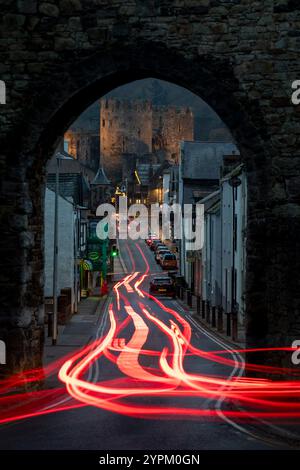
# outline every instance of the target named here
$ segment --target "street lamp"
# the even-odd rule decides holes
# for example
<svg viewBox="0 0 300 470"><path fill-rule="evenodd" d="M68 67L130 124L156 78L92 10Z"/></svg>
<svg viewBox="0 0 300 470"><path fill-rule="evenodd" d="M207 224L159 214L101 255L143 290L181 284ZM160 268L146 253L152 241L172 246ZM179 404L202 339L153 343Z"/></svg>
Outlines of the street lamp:
<svg viewBox="0 0 300 470"><path fill-rule="evenodd" d="M232 234L233 232L232 241L232 259L231 282L231 311L229 315L227 315L227 335L230 336L231 334L231 315L232 317L232 331L233 339L236 340L237 338L237 326L238 328L237 319L236 303L235 292L236 288L235 286L236 282L235 277L235 250L236 234L235 211L235 189L241 185L242 181L238 176L232 176L228 182L232 189Z"/></svg>
<svg viewBox="0 0 300 470"><path fill-rule="evenodd" d="M52 341L52 345L56 345L57 339L57 326L58 322L57 315L57 297L58 275L58 207L59 185L59 164L61 160L74 160L71 156L67 156L59 152L56 155L56 162L55 185L55 196L54 219L54 241L53 264L53 320Z"/></svg>

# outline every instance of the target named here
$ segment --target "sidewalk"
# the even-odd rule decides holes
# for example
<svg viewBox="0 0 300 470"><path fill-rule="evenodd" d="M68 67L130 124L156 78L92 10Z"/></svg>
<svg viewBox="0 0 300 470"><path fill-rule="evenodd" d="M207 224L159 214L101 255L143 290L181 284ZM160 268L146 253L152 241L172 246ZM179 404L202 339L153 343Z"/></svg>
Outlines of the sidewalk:
<svg viewBox="0 0 300 470"><path fill-rule="evenodd" d="M58 337L56 346L52 346L52 338L46 337L45 341L43 361L44 367L73 352L89 343L96 334L98 324L100 319L106 310L107 303L110 293L104 297L99 297L100 287L94 289L93 293L87 298L82 300L78 305L78 313L73 315L69 322L65 325L59 325L58 330ZM125 267L120 256L114 259L114 269L113 282L115 283L124 276ZM58 385L58 377L56 375L46 378L45 385L51 388Z"/></svg>
<svg viewBox="0 0 300 470"><path fill-rule="evenodd" d="M197 313L197 309L196 305L190 306L184 301L177 297L178 302L186 312L190 314L197 322L210 331L216 336L218 337L233 348L244 349L245 347L245 332L244 328L239 327L238 332L238 340L234 341L232 338L227 335L225 331L226 325L224 324L222 330L218 330L217 326L212 326L211 322L206 321L198 311Z"/></svg>
<svg viewBox="0 0 300 470"><path fill-rule="evenodd" d="M43 363L45 366L74 351L88 344L96 333L97 325L99 318L105 313L105 307L108 296L102 297L95 295L99 292L99 288L94 290L93 294L87 298L82 300L78 305L78 313L73 315L69 322L65 325L59 325L58 330L58 334L57 345L53 346L52 343L52 338L46 337L45 341ZM46 379L46 386L51 388L58 385L58 380L56 376L52 376L47 378Z"/></svg>

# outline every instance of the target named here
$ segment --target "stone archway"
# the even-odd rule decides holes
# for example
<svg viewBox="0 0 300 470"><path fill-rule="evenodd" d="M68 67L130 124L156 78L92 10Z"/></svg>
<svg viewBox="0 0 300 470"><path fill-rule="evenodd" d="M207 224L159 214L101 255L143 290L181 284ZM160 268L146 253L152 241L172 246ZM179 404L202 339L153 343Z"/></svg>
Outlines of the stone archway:
<svg viewBox="0 0 300 470"><path fill-rule="evenodd" d="M232 57L202 53L197 50L187 50L150 40L138 42L132 41L125 44L115 42L83 58L75 51L69 51L68 62L63 61L66 51L60 53L61 63L50 63L51 76L43 73L35 75L18 109L12 109L6 128L3 176L2 243L4 247L1 259L3 278L3 288L0 333L7 344L8 356L8 370L22 370L40 365L43 342L42 241L42 216L45 162L53 153L59 138L72 122L89 104L115 87L130 81L151 76L163 79L185 87L201 97L215 110L228 126L236 140L247 168L249 191L248 227L247 328L247 345L288 344L295 331L299 313L294 297L297 285L296 270L290 268L296 256L300 215L296 216L289 204L287 194L284 190L283 174L279 166L274 165L274 148L271 141L273 129L268 115L258 99L252 99L247 92L247 74L233 66ZM278 318L278 311L284 313Z"/></svg>

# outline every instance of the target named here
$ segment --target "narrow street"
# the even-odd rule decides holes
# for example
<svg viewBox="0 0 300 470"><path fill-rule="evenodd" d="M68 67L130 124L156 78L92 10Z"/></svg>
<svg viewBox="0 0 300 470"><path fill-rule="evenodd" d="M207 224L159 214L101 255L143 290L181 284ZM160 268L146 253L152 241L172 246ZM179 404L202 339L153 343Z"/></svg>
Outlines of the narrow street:
<svg viewBox="0 0 300 470"><path fill-rule="evenodd" d="M95 346L83 355L81 362L76 361L73 355L60 371L61 380L67 382L69 395L65 392L58 398L49 401L48 408L57 409L73 401L78 408L41 415L4 424L0 427L0 448L9 450L16 449L110 449L155 450L186 449L272 449L273 447L238 430L228 422L229 418L222 413L222 398L226 385L215 386L212 396L201 391L201 382L195 386L194 375L223 379L229 384L232 378L243 374L241 359L232 353L225 356L232 359L233 366L211 360L206 354L224 349L225 345L203 329L188 315L177 301L172 299L153 299L148 297L149 280L153 274L161 272L161 268L156 264L153 254L143 241L120 241L120 254L129 273L115 285L98 325ZM78 387L77 376L83 369L79 370L84 363L84 384ZM202 351L202 356L191 351L187 344L192 344L195 351ZM192 387L181 387L180 378ZM180 366L184 354L184 372ZM177 376L172 376L172 371L177 370ZM173 366L168 368L171 360Z"/></svg>

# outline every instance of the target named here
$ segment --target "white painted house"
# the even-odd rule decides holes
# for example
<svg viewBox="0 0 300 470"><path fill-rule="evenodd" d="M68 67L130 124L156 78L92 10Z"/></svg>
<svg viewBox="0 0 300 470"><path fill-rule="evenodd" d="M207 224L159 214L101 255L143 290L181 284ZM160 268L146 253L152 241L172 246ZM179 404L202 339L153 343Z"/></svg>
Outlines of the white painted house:
<svg viewBox="0 0 300 470"><path fill-rule="evenodd" d="M200 201L204 206L204 243L202 251L202 299L209 303L213 306L217 306L221 305L222 291L222 240L221 219L220 196L220 191L218 190Z"/></svg>
<svg viewBox="0 0 300 470"><path fill-rule="evenodd" d="M71 288L72 307L74 304L74 291L75 277L74 273L75 265L75 244L74 246L75 237L76 215L74 211L74 207L72 201L59 196L58 201L58 283L57 296L63 288ZM53 297L53 261L54 231L54 219L55 193L46 187L45 197L44 226L44 254L45 258L44 271L44 297Z"/></svg>
<svg viewBox="0 0 300 470"><path fill-rule="evenodd" d="M220 180L220 190L201 200L205 207L205 229L204 244L202 252L202 298L211 307L221 308L225 314L230 313L235 309L238 315L238 325L244 325L245 317L245 288L246 266L246 236L247 214L247 185L246 174L241 164Z"/></svg>
<svg viewBox="0 0 300 470"><path fill-rule="evenodd" d="M238 155L239 151L234 143L222 142L191 142L183 141L180 145L179 179L178 190L178 201L182 208L184 204L190 204L194 205L198 202L202 203L202 199L205 198L219 189L221 171L224 156L234 154ZM185 238L183 237L180 248L180 273L184 278L189 288L194 292L198 294L200 293L199 283L201 282L201 274L199 271L201 264L199 261L200 257L200 253L194 253L186 249L187 244Z"/></svg>
<svg viewBox="0 0 300 470"><path fill-rule="evenodd" d="M238 314L238 320L240 324L244 324L245 318L245 288L246 266L246 237L247 215L247 181L245 171L242 164L224 177L221 181L221 206L222 228L222 307L225 312L230 312L232 309L232 294L236 303L236 307ZM231 181L236 181L239 186L233 187Z"/></svg>

